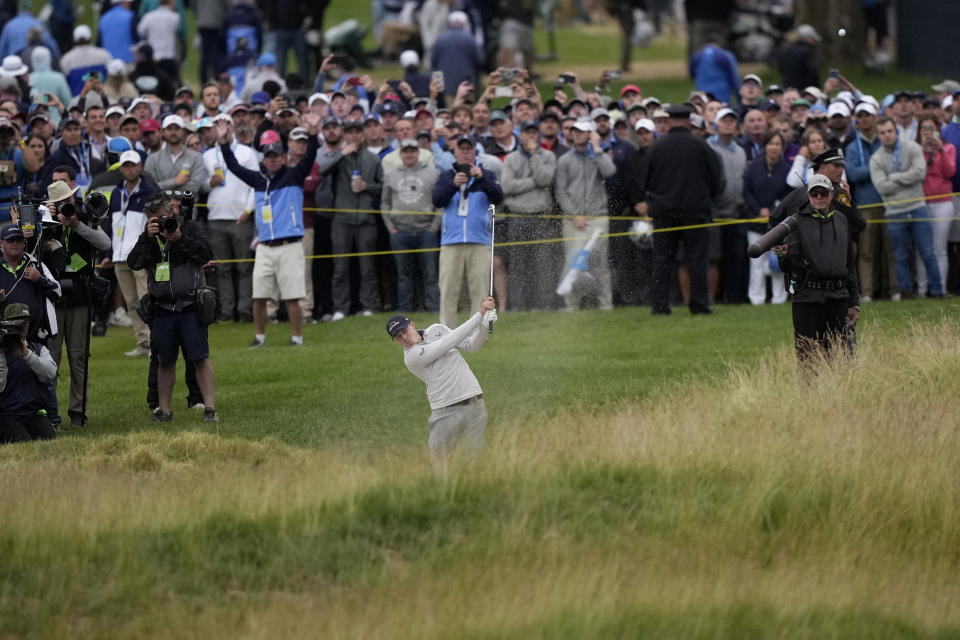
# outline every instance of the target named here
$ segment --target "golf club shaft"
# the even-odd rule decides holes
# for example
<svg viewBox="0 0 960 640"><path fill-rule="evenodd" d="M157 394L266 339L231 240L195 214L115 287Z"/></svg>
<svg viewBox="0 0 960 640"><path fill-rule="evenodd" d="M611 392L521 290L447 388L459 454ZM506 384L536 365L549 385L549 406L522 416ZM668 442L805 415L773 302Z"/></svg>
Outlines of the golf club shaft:
<svg viewBox="0 0 960 640"><path fill-rule="evenodd" d="M494 297L494 260L495 216L495 205L490 204L491 216L491 253L490 276L489 296ZM488 326L488 332L492 334L494 330L492 321Z"/></svg>

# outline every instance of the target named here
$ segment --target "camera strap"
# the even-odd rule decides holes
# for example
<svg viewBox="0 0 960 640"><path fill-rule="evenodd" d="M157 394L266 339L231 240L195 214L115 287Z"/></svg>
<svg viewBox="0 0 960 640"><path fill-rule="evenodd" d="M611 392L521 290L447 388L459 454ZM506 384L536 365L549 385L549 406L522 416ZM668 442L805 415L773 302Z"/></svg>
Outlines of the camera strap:
<svg viewBox="0 0 960 640"><path fill-rule="evenodd" d="M161 251L163 260L157 263L155 270L155 282L170 282L170 266L165 244L158 238L156 239Z"/></svg>

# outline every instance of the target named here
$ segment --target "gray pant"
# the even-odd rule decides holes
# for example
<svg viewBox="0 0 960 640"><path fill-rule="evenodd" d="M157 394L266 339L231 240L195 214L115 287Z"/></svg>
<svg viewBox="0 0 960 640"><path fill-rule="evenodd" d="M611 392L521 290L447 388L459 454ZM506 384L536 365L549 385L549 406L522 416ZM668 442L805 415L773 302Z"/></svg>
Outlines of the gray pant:
<svg viewBox="0 0 960 640"><path fill-rule="evenodd" d="M242 315L250 315L252 311L252 281L253 261L221 264L217 268L219 290L223 314L233 316L234 308ZM249 259L251 255L250 245L252 240L254 226L248 223L242 224L227 220L209 221L208 237L216 260ZM234 282L236 282L237 290L236 300L234 294Z"/></svg>
<svg viewBox="0 0 960 640"><path fill-rule="evenodd" d="M49 340L47 345L52 357L60 369L64 341L66 343L70 374L70 386L69 415L79 417L82 412L82 401L87 343L87 336L89 331L87 306L73 306L65 308L56 307L56 317L59 331Z"/></svg>
<svg viewBox="0 0 960 640"><path fill-rule="evenodd" d="M438 464L445 462L454 447L462 441L467 457L472 458L478 454L484 445L484 434L488 416L483 398L472 399L466 404L433 410L428 421L429 435L428 443L433 463Z"/></svg>
<svg viewBox="0 0 960 640"><path fill-rule="evenodd" d="M350 225L334 221L331 226L331 241L333 254L341 254L355 252L372 252L376 250L377 236L377 228L375 224ZM380 311L379 295L376 276L374 256L359 256L360 284L359 290L361 310ZM350 258L335 258L332 282L334 309L346 314L351 311Z"/></svg>

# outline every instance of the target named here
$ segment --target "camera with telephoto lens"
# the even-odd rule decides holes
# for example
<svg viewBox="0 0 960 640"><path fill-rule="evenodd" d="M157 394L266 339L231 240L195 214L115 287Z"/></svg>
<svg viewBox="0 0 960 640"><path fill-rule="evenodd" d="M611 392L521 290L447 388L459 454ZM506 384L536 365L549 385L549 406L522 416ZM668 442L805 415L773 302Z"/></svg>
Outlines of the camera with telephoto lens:
<svg viewBox="0 0 960 640"><path fill-rule="evenodd" d="M163 193L167 200L176 199L179 204L179 214L185 220L192 219L192 215L195 202L195 197L192 191L166 190Z"/></svg>
<svg viewBox="0 0 960 640"><path fill-rule="evenodd" d="M74 217L77 212L76 206L73 203L67 202L56 203L56 212L65 217Z"/></svg>
<svg viewBox="0 0 960 640"><path fill-rule="evenodd" d="M22 328L27 321L23 320L4 320L0 322L0 347L4 351L8 351L18 349L22 342Z"/></svg>
<svg viewBox="0 0 960 640"><path fill-rule="evenodd" d="M157 222L162 232L168 234L175 232L178 229L179 225L176 217L172 216L158 216Z"/></svg>
<svg viewBox="0 0 960 640"><path fill-rule="evenodd" d="M44 200L43 196L29 192L22 192L21 190L13 200L18 212L18 224L21 231L34 230L38 224L42 223L42 217L40 208Z"/></svg>

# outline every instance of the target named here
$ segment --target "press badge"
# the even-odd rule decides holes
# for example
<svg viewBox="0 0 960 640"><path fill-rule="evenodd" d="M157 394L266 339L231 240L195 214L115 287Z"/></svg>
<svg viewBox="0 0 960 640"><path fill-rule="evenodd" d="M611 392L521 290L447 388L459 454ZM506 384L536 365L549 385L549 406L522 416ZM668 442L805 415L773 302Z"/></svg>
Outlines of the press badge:
<svg viewBox="0 0 960 640"><path fill-rule="evenodd" d="M82 269L89 263L77 253L73 253L71 257L69 265L69 269L73 272L78 272Z"/></svg>
<svg viewBox="0 0 960 640"><path fill-rule="evenodd" d="M272 205L264 205L261 210L261 216L263 222L272 222Z"/></svg>
<svg viewBox="0 0 960 640"><path fill-rule="evenodd" d="M170 278L170 266L169 262L161 262L156 265L155 274L155 282L169 282Z"/></svg>

